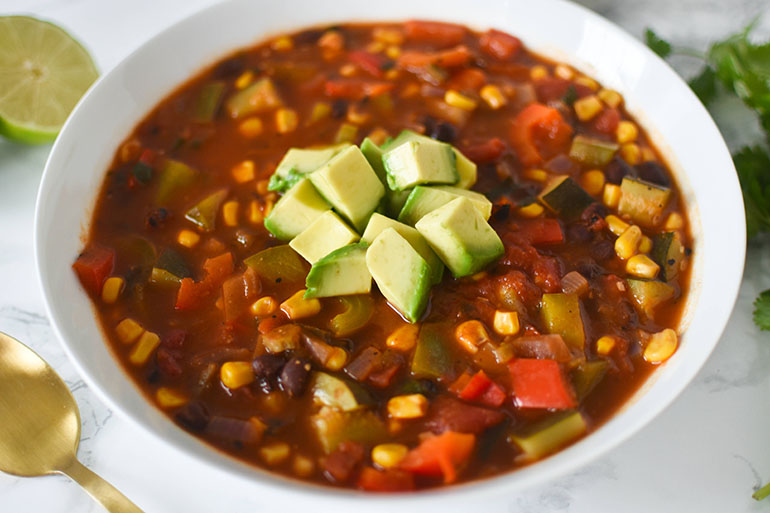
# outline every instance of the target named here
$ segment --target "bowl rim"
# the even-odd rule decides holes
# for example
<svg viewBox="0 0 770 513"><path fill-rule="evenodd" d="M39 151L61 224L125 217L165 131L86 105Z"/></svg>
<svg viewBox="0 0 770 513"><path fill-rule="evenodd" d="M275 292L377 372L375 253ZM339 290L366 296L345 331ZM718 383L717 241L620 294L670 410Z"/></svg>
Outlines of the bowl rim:
<svg viewBox="0 0 770 513"><path fill-rule="evenodd" d="M372 498L372 494L355 490L339 489L290 478L248 465L179 428L164 413L163 416L183 437L166 437L139 415L106 392L79 354L77 347L68 341L55 307L58 296L46 279L49 274L42 249L46 216L41 214L41 206L48 195L53 193L50 184L67 139L95 90L148 49L161 44L170 30L179 30L192 21L206 18L214 12L227 9L246 0L230 0L208 6L168 26L138 46L106 73L99 77L77 104L51 149L39 186L34 219L34 257L46 312L54 331L79 374L94 392L111 409L164 444L190 455L209 469L212 467L256 484L276 488L314 500L347 500L349 504ZM647 425L664 410L669 407L693 379L711 354L719 341L736 303L745 261L745 219L743 215L743 201L739 192L736 198L741 203L732 207L732 227L740 244L730 259L734 265L726 270L730 286L722 290L722 306L730 305L716 313L710 325L715 333L713 342L681 371L674 392L667 395L665 399L636 412L636 420L612 436L596 440L596 434L615 422L623 409L617 412L598 431L590 434L576 443L534 464L479 480L468 481L449 487L421 490L418 493L377 495L378 502L389 506L436 500L438 497L463 499L524 489L554 479L583 466L621 444ZM712 118L685 82L668 64L618 26L584 7L568 0L547 0L557 7L579 12L583 18L611 29L614 35L645 53L645 57L655 63L668 81L688 91L691 101L697 102L707 125L704 128L717 134L716 147L711 149L720 153L729 152ZM263 31L255 31L254 44L263 41L271 35ZM185 437L193 440L204 449L191 451ZM591 438L594 452L577 450ZM727 178L731 185L739 191L737 176ZM125 372L110 348L115 365ZM390 20L382 17L372 17L373 22ZM740 214L736 219L734 213L739 206ZM139 393L146 402L150 400L140 391ZM295 28L298 30L308 25L302 24ZM731 160L729 170L735 172ZM347 21L368 21L357 18ZM696 311L701 306L700 301L695 306ZM144 115L154 106L148 106ZM211 63L204 63L200 70ZM174 89L166 92L166 98ZM129 377L129 382L138 389Z"/></svg>

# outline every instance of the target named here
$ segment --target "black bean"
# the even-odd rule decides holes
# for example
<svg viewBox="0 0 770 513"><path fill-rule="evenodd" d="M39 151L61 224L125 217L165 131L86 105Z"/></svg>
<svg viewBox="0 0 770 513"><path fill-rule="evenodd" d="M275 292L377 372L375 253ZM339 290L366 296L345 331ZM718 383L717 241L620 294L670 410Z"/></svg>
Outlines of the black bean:
<svg viewBox="0 0 770 513"><path fill-rule="evenodd" d="M620 184L623 178L628 175L634 176L636 174L633 168L627 164L624 160L616 156L605 168L605 173L606 181L616 185Z"/></svg>
<svg viewBox="0 0 770 513"><path fill-rule="evenodd" d="M490 219L493 222L502 222L506 221L509 217L511 212L511 207L509 203L504 203L502 204L494 204L492 213Z"/></svg>
<svg viewBox="0 0 770 513"><path fill-rule="evenodd" d="M457 135L457 131L453 125L444 121L442 121L435 124L431 131L428 132L426 126L426 132L431 138L450 143L456 139Z"/></svg>
<svg viewBox="0 0 770 513"><path fill-rule="evenodd" d="M603 261L608 259L614 255L614 247L613 243L607 240L599 240L591 243L589 251L591 255L595 260L599 261Z"/></svg>
<svg viewBox="0 0 770 513"><path fill-rule="evenodd" d="M602 219L607 216L609 212L607 208L603 205L597 202L595 202L590 205L582 212L581 216L581 220L587 223L592 224L599 220L600 218Z"/></svg>
<svg viewBox="0 0 770 513"><path fill-rule="evenodd" d="M286 358L280 354L263 354L253 359L252 365L256 378L265 378L270 379L278 375L280 371L286 363Z"/></svg>
<svg viewBox="0 0 770 513"><path fill-rule="evenodd" d="M245 68L245 63L242 56L236 56L221 62L215 69L212 75L217 78L224 78L233 77L242 73Z"/></svg>
<svg viewBox="0 0 770 513"><path fill-rule="evenodd" d="M310 374L311 366L310 362L304 359L298 358L294 358L284 365L280 375L280 382L281 388L285 391L292 397L299 397L304 392L308 382Z"/></svg>
<svg viewBox="0 0 770 513"><path fill-rule="evenodd" d="M670 181L664 168L659 164L655 162L644 162L635 166L638 177L648 182L666 187L670 187Z"/></svg>
<svg viewBox="0 0 770 513"><path fill-rule="evenodd" d="M343 118L347 115L348 107L348 102L343 99L337 99L332 103L332 107L331 114L334 119L339 119Z"/></svg>
<svg viewBox="0 0 770 513"><path fill-rule="evenodd" d="M181 408L177 413L175 417L178 422L188 429L195 431L202 431L209 423L210 417L206 408L201 402L191 402Z"/></svg>
<svg viewBox="0 0 770 513"><path fill-rule="evenodd" d="M591 238L591 234L587 228L582 224L573 224L567 227L567 240L570 242L581 243L589 241Z"/></svg>
<svg viewBox="0 0 770 513"><path fill-rule="evenodd" d="M323 33L323 31L316 29L309 29L311 30L306 30L299 33L294 36L294 43L298 46L304 45L315 44L319 40Z"/></svg>
<svg viewBox="0 0 770 513"><path fill-rule="evenodd" d="M150 211L147 216L145 222L147 228L155 228L162 227L171 216L170 212L166 209L162 207L156 208Z"/></svg>

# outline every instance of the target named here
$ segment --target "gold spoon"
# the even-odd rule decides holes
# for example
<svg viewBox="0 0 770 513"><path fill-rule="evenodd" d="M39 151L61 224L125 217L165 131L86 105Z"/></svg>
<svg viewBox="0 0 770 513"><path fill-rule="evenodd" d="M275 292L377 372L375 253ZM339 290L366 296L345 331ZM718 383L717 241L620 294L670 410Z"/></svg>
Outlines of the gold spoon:
<svg viewBox="0 0 770 513"><path fill-rule="evenodd" d="M17 340L0 332L0 420L0 471L19 476L28 477L64 473L79 484L111 513L143 513L140 509L110 484L81 464L76 457L80 434L80 417L77 405L67 386L50 366L34 352Z"/></svg>

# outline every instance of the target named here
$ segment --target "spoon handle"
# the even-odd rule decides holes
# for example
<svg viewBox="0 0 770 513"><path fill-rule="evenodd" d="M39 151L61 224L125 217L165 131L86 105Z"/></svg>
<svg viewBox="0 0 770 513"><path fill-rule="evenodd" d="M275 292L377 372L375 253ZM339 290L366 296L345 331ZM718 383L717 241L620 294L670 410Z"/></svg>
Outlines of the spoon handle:
<svg viewBox="0 0 770 513"><path fill-rule="evenodd" d="M71 463L66 467L59 470L59 472L66 475L79 484L86 491L110 513L142 513L144 512L114 487L98 475L80 463L77 459L73 458Z"/></svg>

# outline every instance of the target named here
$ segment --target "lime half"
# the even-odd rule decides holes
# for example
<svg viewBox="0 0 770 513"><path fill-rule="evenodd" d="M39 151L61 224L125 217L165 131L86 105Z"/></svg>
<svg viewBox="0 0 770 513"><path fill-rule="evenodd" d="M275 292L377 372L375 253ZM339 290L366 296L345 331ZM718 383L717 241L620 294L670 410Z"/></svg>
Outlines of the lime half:
<svg viewBox="0 0 770 513"><path fill-rule="evenodd" d="M1 16L0 21L0 134L16 141L33 144L48 142L54 139L79 99L98 76L98 72L88 52L64 30L50 23L23 16Z"/></svg>

